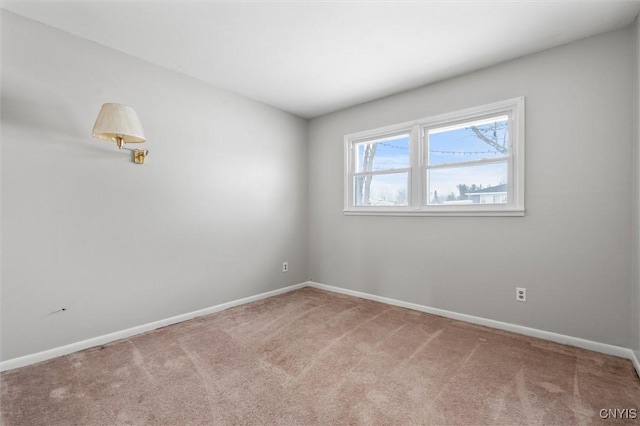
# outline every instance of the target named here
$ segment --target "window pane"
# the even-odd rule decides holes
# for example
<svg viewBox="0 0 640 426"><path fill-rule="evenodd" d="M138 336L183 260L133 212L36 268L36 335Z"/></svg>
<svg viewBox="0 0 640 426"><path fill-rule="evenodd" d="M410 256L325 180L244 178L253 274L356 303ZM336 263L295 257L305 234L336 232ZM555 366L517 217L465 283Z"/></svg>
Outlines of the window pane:
<svg viewBox="0 0 640 426"><path fill-rule="evenodd" d="M409 156L409 134L403 134L394 136L360 143L356 144L357 156L356 172L366 172L408 168L410 163Z"/></svg>
<svg viewBox="0 0 640 426"><path fill-rule="evenodd" d="M378 175L356 176L354 180L354 193L355 195L354 206L404 206L408 205L407 191L408 187L408 172L397 173Z"/></svg>
<svg viewBox="0 0 640 426"><path fill-rule="evenodd" d="M478 121L472 121L453 126L449 126L432 129L427 132L428 160L428 165L450 164L485 159L493 159L507 156L509 147L508 134L508 116L504 115Z"/></svg>
<svg viewBox="0 0 640 426"><path fill-rule="evenodd" d="M508 171L507 163L498 163L470 166L436 169L428 171L429 189L428 205L486 204L506 204L508 189L507 185Z"/></svg>

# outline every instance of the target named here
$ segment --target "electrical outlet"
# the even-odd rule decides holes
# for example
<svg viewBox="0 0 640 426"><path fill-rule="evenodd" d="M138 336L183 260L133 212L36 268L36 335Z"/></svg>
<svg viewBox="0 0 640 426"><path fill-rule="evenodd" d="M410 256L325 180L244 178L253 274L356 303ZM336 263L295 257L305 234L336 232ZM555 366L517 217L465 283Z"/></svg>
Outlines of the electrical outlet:
<svg viewBox="0 0 640 426"><path fill-rule="evenodd" d="M288 272L288 262L283 262L282 265L282 272Z"/></svg>
<svg viewBox="0 0 640 426"><path fill-rule="evenodd" d="M522 302L526 302L526 288L516 288L516 300Z"/></svg>

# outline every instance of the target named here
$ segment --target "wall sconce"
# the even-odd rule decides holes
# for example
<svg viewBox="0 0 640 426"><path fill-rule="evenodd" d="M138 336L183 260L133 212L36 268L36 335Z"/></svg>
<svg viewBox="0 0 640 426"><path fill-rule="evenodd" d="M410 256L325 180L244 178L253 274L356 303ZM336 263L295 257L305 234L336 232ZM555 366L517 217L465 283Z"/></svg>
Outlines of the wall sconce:
<svg viewBox="0 0 640 426"><path fill-rule="evenodd" d="M124 144L129 143L141 143L145 142L145 138L142 126L136 112L129 106L113 103L105 103L102 106L93 128L92 134L95 138L117 142L118 149L122 149ZM148 153L148 150L135 150L124 148L133 152L133 159L136 164L143 164Z"/></svg>

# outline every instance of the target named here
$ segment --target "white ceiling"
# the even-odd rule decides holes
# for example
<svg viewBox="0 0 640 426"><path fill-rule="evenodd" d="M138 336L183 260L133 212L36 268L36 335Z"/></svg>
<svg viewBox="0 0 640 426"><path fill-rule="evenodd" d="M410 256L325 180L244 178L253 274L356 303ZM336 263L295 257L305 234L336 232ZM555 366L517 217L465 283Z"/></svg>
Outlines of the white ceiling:
<svg viewBox="0 0 640 426"><path fill-rule="evenodd" d="M423 85L592 35L625 26L633 22L640 8L640 1L439 1L408 2L392 1L270 1L128 2L103 0L62 2L54 1L24 2L3 1L2 8L170 69L304 117L309 118Z"/></svg>

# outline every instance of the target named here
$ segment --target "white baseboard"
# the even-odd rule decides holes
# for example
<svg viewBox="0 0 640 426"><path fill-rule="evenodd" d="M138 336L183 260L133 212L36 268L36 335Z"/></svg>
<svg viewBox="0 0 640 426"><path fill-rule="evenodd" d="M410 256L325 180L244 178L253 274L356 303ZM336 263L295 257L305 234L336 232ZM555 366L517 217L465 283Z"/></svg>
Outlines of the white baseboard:
<svg viewBox="0 0 640 426"><path fill-rule="evenodd" d="M640 364L633 351L627 348L601 343L579 338L508 323L431 307L407 302L357 291L342 288L314 282L308 282L309 286L320 289L357 297L428 313L453 319L525 335L581 348L597 352L629 359L632 361L639 376L640 374Z"/></svg>
<svg viewBox="0 0 640 426"><path fill-rule="evenodd" d="M637 356L635 352L632 351L632 359L631 359L633 363L637 373L640 378L640 361Z"/></svg>
<svg viewBox="0 0 640 426"><path fill-rule="evenodd" d="M0 362L0 371L5 371L37 363L92 347L106 344L159 328L185 321L231 308L237 306L256 301L308 286L310 284L306 282L275 290L217 305L199 310L119 331L59 347L28 355Z"/></svg>
<svg viewBox="0 0 640 426"><path fill-rule="evenodd" d="M302 288L307 286L406 308L458 320L538 338L624 358L631 360L640 377L640 363L634 352L630 349L522 326L465 314L459 313L356 291L309 281L218 305L138 326L40 352L0 362L0 372L33 364L89 348L106 344L159 328L178 323L231 308Z"/></svg>

